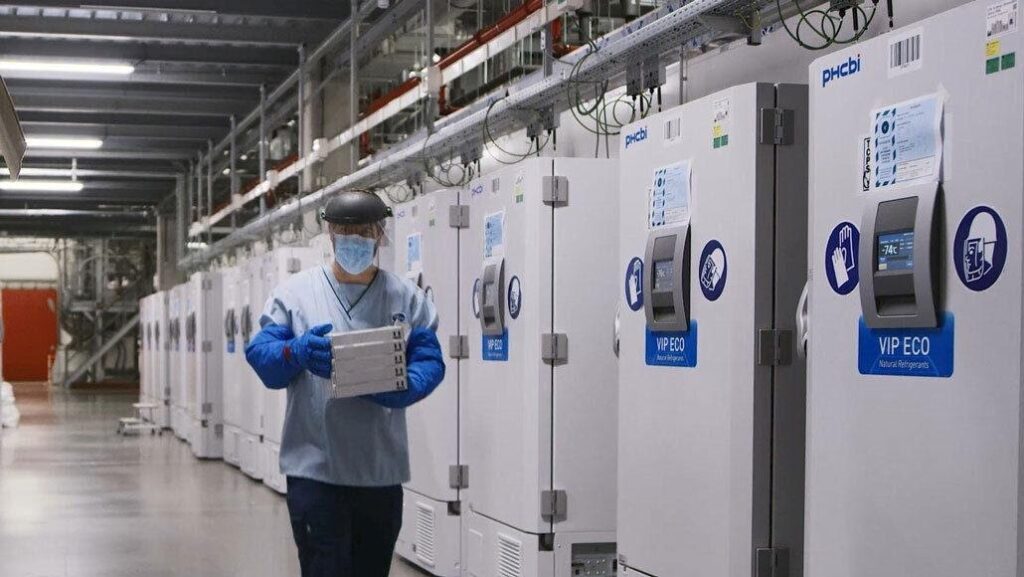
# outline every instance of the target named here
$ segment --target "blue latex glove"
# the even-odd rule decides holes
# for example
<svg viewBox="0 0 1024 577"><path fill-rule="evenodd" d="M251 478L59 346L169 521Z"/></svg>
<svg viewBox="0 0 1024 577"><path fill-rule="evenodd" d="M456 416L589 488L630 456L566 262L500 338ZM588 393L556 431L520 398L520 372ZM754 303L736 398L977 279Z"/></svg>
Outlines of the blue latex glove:
<svg viewBox="0 0 1024 577"><path fill-rule="evenodd" d="M434 330L425 328L415 328L410 334L406 352L408 389L404 391L369 395L364 397L379 405L392 409L406 408L422 400L431 394L444 379L446 369L440 344Z"/></svg>
<svg viewBox="0 0 1024 577"><path fill-rule="evenodd" d="M324 378L330 378L332 353L329 339L323 337L333 329L330 324L319 325L297 338L289 327L275 324L268 324L254 337L246 349L246 358L265 386L271 389L281 389L287 387L293 379L305 370Z"/></svg>
<svg viewBox="0 0 1024 577"><path fill-rule="evenodd" d="M323 324L314 327L301 336L290 341L283 352L286 357L291 356L299 366L322 378L331 379L333 353L330 339L325 337L333 328L331 324Z"/></svg>

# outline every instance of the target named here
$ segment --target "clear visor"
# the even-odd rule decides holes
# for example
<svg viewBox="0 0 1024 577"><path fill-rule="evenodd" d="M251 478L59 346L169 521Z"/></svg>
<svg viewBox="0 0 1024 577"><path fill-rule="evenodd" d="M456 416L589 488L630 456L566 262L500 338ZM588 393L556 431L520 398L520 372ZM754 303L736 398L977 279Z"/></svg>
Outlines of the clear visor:
<svg viewBox="0 0 1024 577"><path fill-rule="evenodd" d="M390 246L390 239L383 222L355 225L348 225L329 223L325 222L325 232L329 234L332 239L336 236L341 235L356 235L376 240L378 248L384 246Z"/></svg>

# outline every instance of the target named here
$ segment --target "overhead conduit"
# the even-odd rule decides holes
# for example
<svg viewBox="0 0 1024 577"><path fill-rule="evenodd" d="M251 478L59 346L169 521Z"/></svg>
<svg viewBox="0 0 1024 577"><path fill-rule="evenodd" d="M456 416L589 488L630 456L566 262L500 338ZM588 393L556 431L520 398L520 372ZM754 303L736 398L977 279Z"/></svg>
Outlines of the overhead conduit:
<svg viewBox="0 0 1024 577"><path fill-rule="evenodd" d="M267 194L281 182L297 175L312 163L322 162L332 152L358 139L373 128L427 96L427 90L420 78L414 77L370 103L362 115L364 119L331 139L318 139L314 144L314 152L277 171L269 171L265 179L246 193L233 198L231 202L209 217L192 224L189 230L190 237L205 234L215 225L246 204ZM477 32L471 38L440 60L436 65L441 71L442 86L449 84L457 78L481 65L492 56L503 51L552 22L564 14L581 6L583 0L571 0L546 6L544 0L528 0L493 24Z"/></svg>

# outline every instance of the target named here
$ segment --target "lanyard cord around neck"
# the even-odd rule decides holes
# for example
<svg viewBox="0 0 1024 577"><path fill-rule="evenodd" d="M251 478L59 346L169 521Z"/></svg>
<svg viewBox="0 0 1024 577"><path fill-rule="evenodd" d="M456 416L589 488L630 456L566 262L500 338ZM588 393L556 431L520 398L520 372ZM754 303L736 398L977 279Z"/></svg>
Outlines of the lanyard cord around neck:
<svg viewBox="0 0 1024 577"><path fill-rule="evenodd" d="M351 319L351 312L361 301L376 280L380 272L379 267L375 272L374 276L364 289L350 306L346 306L340 294L339 295L341 283L339 281L339 288L337 291L327 274L326 268L323 268L322 271L330 289L335 296L346 315Z"/></svg>

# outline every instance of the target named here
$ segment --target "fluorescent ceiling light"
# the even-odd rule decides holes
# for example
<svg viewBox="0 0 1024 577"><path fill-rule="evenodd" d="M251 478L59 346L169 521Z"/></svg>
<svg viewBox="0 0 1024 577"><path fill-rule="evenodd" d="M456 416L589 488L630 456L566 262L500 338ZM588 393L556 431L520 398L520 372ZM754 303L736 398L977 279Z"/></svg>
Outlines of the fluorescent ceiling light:
<svg viewBox="0 0 1024 577"><path fill-rule="evenodd" d="M135 69L134 65L122 63L80 62L61 60L36 60L0 59L0 72L46 72L72 74L129 75L133 73Z"/></svg>
<svg viewBox="0 0 1024 577"><path fill-rule="evenodd" d="M62 180L20 180L16 181L4 180L0 182L0 190L5 191L40 191L63 192L80 192L85 185L80 181Z"/></svg>
<svg viewBox="0 0 1024 577"><path fill-rule="evenodd" d="M19 174L22 176L35 176L54 177L73 176L73 169L57 168L24 167ZM0 168L0 176L10 176L10 170L7 168Z"/></svg>
<svg viewBox="0 0 1024 577"><path fill-rule="evenodd" d="M85 149L92 150L101 148L103 144L102 139L90 138L60 137L34 137L30 136L26 138L28 148L68 149Z"/></svg>

